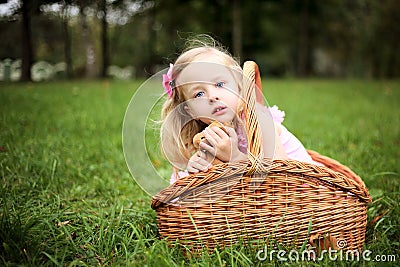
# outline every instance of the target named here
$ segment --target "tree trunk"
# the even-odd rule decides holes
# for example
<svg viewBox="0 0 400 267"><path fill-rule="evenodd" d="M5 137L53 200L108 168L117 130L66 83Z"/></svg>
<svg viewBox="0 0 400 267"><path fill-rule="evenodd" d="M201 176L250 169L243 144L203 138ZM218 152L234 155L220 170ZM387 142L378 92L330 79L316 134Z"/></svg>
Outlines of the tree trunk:
<svg viewBox="0 0 400 267"><path fill-rule="evenodd" d="M82 34L81 34L85 48L86 63L85 70L85 77L88 78L95 78L97 74L96 67L96 59L95 50L90 37L90 33L89 28L87 24L87 20L86 15L84 11L84 8L80 7L80 13L79 17L81 26Z"/></svg>
<svg viewBox="0 0 400 267"><path fill-rule="evenodd" d="M31 14L30 6L31 4L29 0L24 0L21 7L22 15L22 24L21 22L22 27L21 31L22 35L22 43L21 60L22 58L21 74L20 81L31 81L31 67L33 60L32 38L31 27Z"/></svg>
<svg viewBox="0 0 400 267"><path fill-rule="evenodd" d="M62 25L64 37L64 54L66 65L66 75L67 79L71 79L73 75L72 65L71 46L71 40L68 27L68 13L69 9L68 5L64 2L62 12Z"/></svg>
<svg viewBox="0 0 400 267"><path fill-rule="evenodd" d="M242 30L241 9L241 5L240 0L233 0L232 9L232 38L233 50L234 56L240 58L242 55Z"/></svg>
<svg viewBox="0 0 400 267"><path fill-rule="evenodd" d="M400 72L399 71L400 67L398 63L399 55L398 57L398 52L400 47L400 43L398 43L394 39L389 47L390 52L389 53L388 67L387 70L385 77L387 78L391 78L391 79L399 76Z"/></svg>
<svg viewBox="0 0 400 267"><path fill-rule="evenodd" d="M154 68L157 63L157 59L155 50L156 38L156 33L154 29L155 17L155 9L153 8L149 10L148 11L148 16L147 14L148 24L148 29L147 27L148 35L147 56L147 60L145 64L145 74L146 76L150 76L154 74L155 72Z"/></svg>
<svg viewBox="0 0 400 267"><path fill-rule="evenodd" d="M309 0L305 0L301 2L301 6L299 26L299 43L298 47L297 70L297 74L302 77L309 75L309 55L310 57L309 50L310 43L309 20Z"/></svg>
<svg viewBox="0 0 400 267"><path fill-rule="evenodd" d="M103 78L107 78L107 71L109 64L109 60L108 39L108 34L107 29L108 31L107 16L107 5L106 0L102 0L101 2L102 20L102 35L101 39L102 45L102 60L103 58L101 73L101 77Z"/></svg>

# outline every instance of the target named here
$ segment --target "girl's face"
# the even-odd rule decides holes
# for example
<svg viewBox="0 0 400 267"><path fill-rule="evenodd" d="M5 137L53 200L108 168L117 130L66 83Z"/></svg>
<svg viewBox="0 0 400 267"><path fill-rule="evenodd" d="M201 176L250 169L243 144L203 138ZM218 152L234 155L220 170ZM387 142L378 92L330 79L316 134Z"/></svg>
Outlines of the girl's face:
<svg viewBox="0 0 400 267"><path fill-rule="evenodd" d="M217 57L201 58L192 62L187 66L183 70L178 76L176 83L181 89L186 101L185 110L195 119L199 119L208 125L215 120L222 122L232 122L236 116L236 112L239 104L239 88L234 76L234 71L225 66Z"/></svg>

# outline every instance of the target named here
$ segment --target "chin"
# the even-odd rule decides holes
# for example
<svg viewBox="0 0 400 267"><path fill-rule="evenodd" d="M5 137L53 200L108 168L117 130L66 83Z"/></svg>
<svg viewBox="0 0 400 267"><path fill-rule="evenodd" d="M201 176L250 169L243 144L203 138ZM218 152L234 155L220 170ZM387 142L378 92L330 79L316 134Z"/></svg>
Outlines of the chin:
<svg viewBox="0 0 400 267"><path fill-rule="evenodd" d="M200 119L200 120L208 125L212 123L214 121L218 121L222 123L231 123L234 119L235 118L227 114L220 116L217 117L207 118Z"/></svg>
<svg viewBox="0 0 400 267"><path fill-rule="evenodd" d="M229 123L233 121L233 117L229 116L221 116L214 119L222 123Z"/></svg>

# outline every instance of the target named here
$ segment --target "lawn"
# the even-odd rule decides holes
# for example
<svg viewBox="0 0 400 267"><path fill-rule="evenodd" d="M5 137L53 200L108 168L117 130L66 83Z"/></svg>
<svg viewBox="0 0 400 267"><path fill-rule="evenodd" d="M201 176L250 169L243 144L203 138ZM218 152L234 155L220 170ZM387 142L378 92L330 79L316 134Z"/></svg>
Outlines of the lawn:
<svg viewBox="0 0 400 267"><path fill-rule="evenodd" d="M125 163L121 137L124 114L130 99L141 82L94 81L13 84L0 83L0 173L1 177L0 198L0 265L13 266L17 265L44 266L60 265L71 266L182 266L186 265L215 266L232 266L285 265L285 262L260 262L252 249L239 245L216 252L187 258L178 247L158 238L155 212L150 208L151 198L134 182ZM269 104L276 104L286 112L285 126L289 129L309 148L336 159L351 168L362 177L373 198L368 210L368 223L365 249L371 250L374 255L396 255L396 262L387 262L387 266L399 263L400 181L400 81L320 80L264 80L264 88ZM165 173L170 168L157 152L150 152L154 165ZM148 148L156 151L157 138L150 137ZM329 265L334 264L326 260L321 262L309 262L308 265ZM356 262L345 262L335 261L336 265L360 265ZM375 266L377 262L362 261L364 266ZM305 263L291 263L299 266Z"/></svg>

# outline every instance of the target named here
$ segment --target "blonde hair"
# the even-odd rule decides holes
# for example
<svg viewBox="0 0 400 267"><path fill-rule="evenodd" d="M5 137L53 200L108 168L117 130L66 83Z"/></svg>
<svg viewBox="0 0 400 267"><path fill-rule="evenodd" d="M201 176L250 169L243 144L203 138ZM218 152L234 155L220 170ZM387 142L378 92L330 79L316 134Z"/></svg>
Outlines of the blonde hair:
<svg viewBox="0 0 400 267"><path fill-rule="evenodd" d="M173 88L171 97L167 99L163 106L161 114L162 118L161 136L162 148L164 154L176 169L184 169L193 152L195 151L192 142L193 137L208 126L204 122L192 119L191 115L184 109L186 99L183 93L181 86L177 86ZM242 70L238 62L226 50L210 37L210 41L206 42L198 39L190 41L188 47L177 59L174 64L172 75L174 81L177 77L188 64L205 55L213 55L220 58L222 63L233 71L239 72L242 75ZM238 80L239 90L241 92L241 84Z"/></svg>

